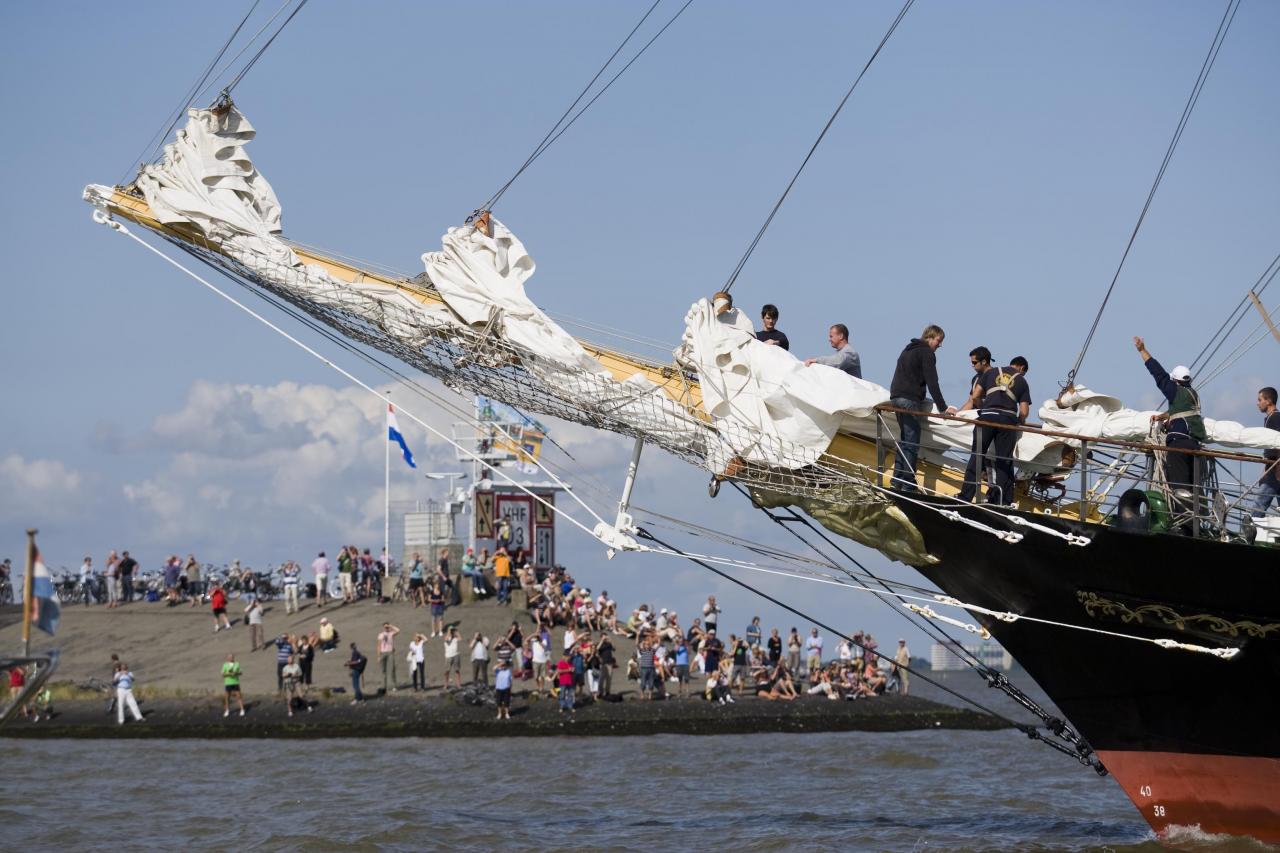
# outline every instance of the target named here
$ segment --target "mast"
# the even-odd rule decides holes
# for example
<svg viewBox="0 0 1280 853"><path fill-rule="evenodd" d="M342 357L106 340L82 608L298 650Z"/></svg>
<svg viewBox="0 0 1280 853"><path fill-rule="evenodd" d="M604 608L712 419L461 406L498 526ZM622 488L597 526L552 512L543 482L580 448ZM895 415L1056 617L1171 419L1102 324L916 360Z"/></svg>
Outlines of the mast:
<svg viewBox="0 0 1280 853"><path fill-rule="evenodd" d="M391 405L389 399L391 391L387 391L388 404L384 414L384 521L383 577L388 576L391 557L389 547L389 525L390 511L389 507L390 459L390 419Z"/></svg>

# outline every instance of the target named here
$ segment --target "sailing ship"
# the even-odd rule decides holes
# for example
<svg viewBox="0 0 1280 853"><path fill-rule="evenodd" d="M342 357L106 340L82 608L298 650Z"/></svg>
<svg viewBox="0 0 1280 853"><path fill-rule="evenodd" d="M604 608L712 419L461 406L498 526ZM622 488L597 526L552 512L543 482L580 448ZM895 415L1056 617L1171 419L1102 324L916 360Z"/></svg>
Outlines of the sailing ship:
<svg viewBox="0 0 1280 853"><path fill-rule="evenodd" d="M897 595L914 613L996 638L1066 714L1027 732L1112 775L1157 833L1179 824L1280 842L1280 740L1262 696L1280 668L1280 579L1275 520L1245 513L1249 479L1233 487L1216 476L1218 462L1266 463L1255 451L1280 448L1280 433L1208 420L1209 441L1221 449L1196 451L1205 480L1182 492L1160 474L1172 450L1151 434L1151 413L1126 410L1118 400L1076 384L1040 408L1041 427L1018 427L1016 500L1012 506L958 501L975 419L929 413L922 441L919 493L903 491L891 479L897 429L887 389L827 367L806 369L790 354L756 340L751 322L724 292L694 302L685 318L683 340L670 361L654 360L571 336L531 300L524 289L536 266L520 240L485 207L448 231L414 277L375 270L283 237L280 202L245 148L256 132L227 91L209 108L192 110L159 161L145 165L130 184L85 188L97 220L126 235L134 224L319 329L382 352L441 381L447 388L632 438L635 448L617 515L587 531L612 551L664 551L629 514L629 499L643 447L657 447L707 471L711 498L727 483L741 487L762 510L799 510L828 530L912 566L944 592L928 601Z"/></svg>

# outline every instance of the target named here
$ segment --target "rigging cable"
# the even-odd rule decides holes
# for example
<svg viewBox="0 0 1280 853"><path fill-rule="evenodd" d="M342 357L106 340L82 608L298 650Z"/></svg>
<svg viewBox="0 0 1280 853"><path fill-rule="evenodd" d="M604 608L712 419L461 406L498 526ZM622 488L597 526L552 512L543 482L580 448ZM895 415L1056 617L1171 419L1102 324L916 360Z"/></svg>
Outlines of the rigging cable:
<svg viewBox="0 0 1280 853"><path fill-rule="evenodd" d="M961 701L999 720L1020 731L1032 740L1038 740L1092 768L1100 775L1107 775L1107 771L1090 746L1062 720L1054 718L1045 724L1056 735L1071 743L1069 747L1045 736L1036 726L1015 721L991 708L909 667L900 667L911 674ZM682 556L697 565L737 585L804 620L852 644L852 638L826 624L693 555L689 555L655 537L644 528L639 528L636 533L640 538L648 540L674 554ZM892 662L890 658L875 649L864 649L879 659Z"/></svg>
<svg viewBox="0 0 1280 853"><path fill-rule="evenodd" d="M944 630L935 626L932 621L910 606L907 614L877 593L875 597L932 639L962 653L965 663L987 683L988 687L998 689L1030 713L1042 720L1048 729L1074 746L1079 746L1080 742L1062 719L1051 714L1013 683L1002 673L987 665ZM897 598L900 603L906 605L906 600L885 581L876 575L807 519L793 510L789 510L793 519L797 520L873 579L889 594ZM856 580L856 574L841 567L820 549L786 524L787 519L778 518L768 507L758 507L769 517L823 558ZM733 484L749 501L751 497L736 480Z"/></svg>
<svg viewBox="0 0 1280 853"><path fill-rule="evenodd" d="M150 139L139 156L131 164L118 184L123 185L129 178L129 173L134 167L145 162L149 152L156 155L163 149L164 141L174 129L184 113L209 78L217 64L232 44L259 4L261 0L254 0L248 11L217 53L188 92L179 108L174 112L171 122Z"/></svg>
<svg viewBox="0 0 1280 853"><path fill-rule="evenodd" d="M728 293L800 176L848 100L883 48L915 1L907 0L904 4L872 54L839 103L782 193L767 216L764 222L732 272L722 290Z"/></svg>
<svg viewBox="0 0 1280 853"><path fill-rule="evenodd" d="M663 0L655 0L652 4L614 51L537 145L519 168L490 198L481 209L491 209L505 192L545 149L549 141L572 111L581 101L652 13Z"/></svg>
<svg viewBox="0 0 1280 853"><path fill-rule="evenodd" d="M1207 367L1217 353L1248 314L1251 301L1247 293L1241 300L1191 364L1190 369L1195 376L1200 366ZM1250 290L1255 296L1261 296L1280 271L1280 254L1278 254L1259 277Z"/></svg>
<svg viewBox="0 0 1280 853"><path fill-rule="evenodd" d="M1082 365L1120 275L1186 126L1198 100L1240 4L1241 0L1229 0L1199 74L1193 87L1168 147L1112 279L1073 366L1067 375L1065 386L1072 386L1078 371Z"/></svg>
<svg viewBox="0 0 1280 853"><path fill-rule="evenodd" d="M300 0L297 6L281 24L275 32L223 90L223 96L229 96L232 91L254 66L298 13L307 5L308 0Z"/></svg>

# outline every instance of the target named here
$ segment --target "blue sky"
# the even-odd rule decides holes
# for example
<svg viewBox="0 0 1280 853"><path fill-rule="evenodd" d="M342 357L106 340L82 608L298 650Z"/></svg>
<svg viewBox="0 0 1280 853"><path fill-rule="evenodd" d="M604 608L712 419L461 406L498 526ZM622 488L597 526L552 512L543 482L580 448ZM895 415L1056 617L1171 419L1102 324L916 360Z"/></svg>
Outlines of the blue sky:
<svg viewBox="0 0 1280 853"><path fill-rule="evenodd" d="M335 375L129 243L92 224L81 186L120 180L243 12L241 3L218 11L143 2L5 5L1 10L8 191L0 237L7 263L0 391L7 405L0 442L0 554L19 556L25 526L41 527L43 548L55 566L129 547L151 566L171 551L267 564L352 540L373 546L381 540L382 443L379 409ZM797 354L822 354L828 323L847 322L868 377L887 385L898 349L928 322L948 329L940 367L948 395L961 397L972 345L1030 358L1036 398L1051 397L1070 365L1114 270L1222 12L1222 3L924 3L915 5L840 117L734 289L740 304L777 303ZM675 343L689 302L720 287L814 137L898 9L894 2L767 4L700 0L507 194L497 211L539 262L529 294L546 309ZM417 273L419 256L501 185L641 14L639 3L330 3L311 3L235 92L259 132L249 151L281 197L287 236ZM1128 339L1139 333L1166 366L1192 358L1277 252L1280 220L1278 5L1244 3L1120 281L1082 374L1085 383L1147 408L1158 398ZM562 557L594 586L607 586L626 607L644 599L688 613L711 591L727 600L729 624L762 612L767 625L792 622L691 568L653 558L604 561L598 547L562 529ZM711 526L765 538L759 514L727 494L708 501L702 473L656 453L646 457L636 501ZM1277 344L1266 339L1205 391L1209 413L1254 423L1253 393L1280 382ZM760 583L841 626L904 633L887 609L853 595L836 599L798 583ZM581 478L617 493L627 452L624 443L563 427L556 434L574 449ZM400 420L426 464L440 471L451 452ZM440 487L400 478L397 496L438 497ZM914 581L915 575L859 548L868 565ZM583 494L604 510L610 497Z"/></svg>

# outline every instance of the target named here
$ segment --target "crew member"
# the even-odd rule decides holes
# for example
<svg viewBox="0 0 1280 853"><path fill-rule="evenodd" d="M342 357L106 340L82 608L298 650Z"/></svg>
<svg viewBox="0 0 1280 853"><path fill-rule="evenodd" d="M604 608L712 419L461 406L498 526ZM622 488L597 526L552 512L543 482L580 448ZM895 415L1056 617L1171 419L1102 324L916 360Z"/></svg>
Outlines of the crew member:
<svg viewBox="0 0 1280 853"><path fill-rule="evenodd" d="M845 324L839 323L831 326L829 330L829 342L832 348L836 351L833 355L806 359L804 365L822 364L837 368L857 378L862 378L859 354L853 349L848 340L848 329Z"/></svg>
<svg viewBox="0 0 1280 853"><path fill-rule="evenodd" d="M1010 367L1014 368L1025 377L1029 372L1029 361L1024 357L1019 355L1010 360Z"/></svg>
<svg viewBox="0 0 1280 853"><path fill-rule="evenodd" d="M784 350L789 350L789 341L786 335L775 327L779 316L778 308L772 304L765 304L761 310L762 330L756 333L756 339L764 343L777 346Z"/></svg>
<svg viewBox="0 0 1280 853"><path fill-rule="evenodd" d="M890 388L890 404L900 409L908 409L918 412L929 412L933 408L926 403L925 391L927 390L940 411L953 411L948 409L939 386L936 365L936 351L943 343L945 332L938 325L928 325L919 337L910 341L898 358ZM895 456L893 486L909 492L917 491L916 468L921 430L921 420L917 415L901 412L895 413L900 435Z"/></svg>
<svg viewBox="0 0 1280 853"><path fill-rule="evenodd" d="M959 496L961 501L971 501L976 497L980 478L979 457L989 461L995 472L995 487L988 492L987 502L1008 505L1013 503L1015 482L1013 453L1019 436L1018 430L984 425L979 427L975 446L976 452L972 454L965 473L965 481ZM1012 427L1025 422L1030 408L1030 389L1021 372L1010 366L989 368L980 377L970 396L970 407L978 409L979 420L993 424L1000 424Z"/></svg>
<svg viewBox="0 0 1280 853"><path fill-rule="evenodd" d="M967 398L958 411L966 411L973 408L973 392L978 385L982 376L992 365L992 354L986 346L978 346L969 352L970 362L974 372Z"/></svg>
<svg viewBox="0 0 1280 853"><path fill-rule="evenodd" d="M1264 456L1268 461L1257 487L1257 495L1254 502L1254 516L1261 516L1265 513L1273 500L1280 501L1280 450L1270 449L1264 451ZM1257 394L1257 407L1264 417L1264 426L1272 430L1280 431L1280 412L1277 408L1277 389L1273 387L1264 387Z"/></svg>
<svg viewBox="0 0 1280 853"><path fill-rule="evenodd" d="M1187 367L1178 364L1171 373L1166 373L1163 367L1147 350L1143 338L1135 336L1133 341L1147 368L1169 405L1168 412L1152 416L1152 420L1165 422L1167 447L1189 450L1199 450L1207 436L1200 412L1200 396L1191 386L1191 373ZM1172 486L1193 487L1195 456L1187 453L1167 453L1165 467L1166 480Z"/></svg>

